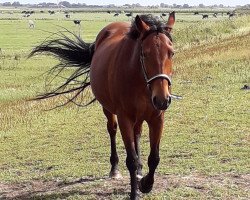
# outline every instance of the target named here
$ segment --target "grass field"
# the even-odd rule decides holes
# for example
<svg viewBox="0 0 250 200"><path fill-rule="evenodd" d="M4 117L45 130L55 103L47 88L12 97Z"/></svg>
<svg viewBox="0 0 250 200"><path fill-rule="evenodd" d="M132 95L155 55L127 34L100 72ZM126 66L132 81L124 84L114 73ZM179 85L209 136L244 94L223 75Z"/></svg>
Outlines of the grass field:
<svg viewBox="0 0 250 200"><path fill-rule="evenodd" d="M70 20L64 18L63 14L58 13L54 16L39 14L32 16L36 26L34 29L29 29L27 19L22 18L20 13L11 14L0 14L0 172L0 199L127 199L129 190L128 172L125 165L125 149L118 133L118 152L120 156L120 166L124 179L120 181L108 180L109 166L109 139L106 129L106 122L100 105L96 103L86 108L81 108L71 105L53 110L45 111L61 103L65 99L61 98L38 102L28 100L45 90L45 72L58 62L54 59L43 56L38 56L27 60L27 56L33 47L40 43L48 36L64 27L78 34L80 29L73 24L72 19L82 19L80 34L85 41L94 41L96 34L107 24L113 21L122 20L129 21L123 14L117 18L105 13L75 13ZM205 20L191 14L177 13L177 21L173 35L176 52L174 63L175 72L173 83L173 92L183 96L183 101L174 101L166 115L165 126L160 151L161 161L158 168L153 192L147 195L142 195L143 199L236 199L250 199L250 163L249 90L240 90L245 84L250 85L250 16L239 17L229 20L226 16ZM144 167L142 171L147 172L147 158L149 151L148 132L145 124L141 144Z"/></svg>

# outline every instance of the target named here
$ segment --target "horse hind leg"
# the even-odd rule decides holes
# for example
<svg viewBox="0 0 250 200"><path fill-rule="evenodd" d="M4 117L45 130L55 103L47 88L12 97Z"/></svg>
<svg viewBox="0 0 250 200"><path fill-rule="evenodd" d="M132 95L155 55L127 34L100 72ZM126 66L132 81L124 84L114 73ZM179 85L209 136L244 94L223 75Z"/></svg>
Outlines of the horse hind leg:
<svg viewBox="0 0 250 200"><path fill-rule="evenodd" d="M110 155L111 170L109 174L109 177L115 179L121 179L122 177L122 176L119 171L118 165L119 159L116 148L116 141L117 123L116 116L104 108L103 107L103 111L107 119L107 127L110 138L111 146L111 157Z"/></svg>

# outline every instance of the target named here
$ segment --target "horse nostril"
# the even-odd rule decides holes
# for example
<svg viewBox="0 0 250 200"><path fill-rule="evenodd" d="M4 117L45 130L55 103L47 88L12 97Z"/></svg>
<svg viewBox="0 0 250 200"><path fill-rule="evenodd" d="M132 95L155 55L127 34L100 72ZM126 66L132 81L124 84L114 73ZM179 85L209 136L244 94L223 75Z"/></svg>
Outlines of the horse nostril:
<svg viewBox="0 0 250 200"><path fill-rule="evenodd" d="M171 96L168 96L167 99L168 104L170 105L171 103Z"/></svg>
<svg viewBox="0 0 250 200"><path fill-rule="evenodd" d="M155 97L152 98L152 102L155 108L161 110L165 110L170 106L171 102L171 98L170 96L166 98L162 99L160 99L155 96Z"/></svg>
<svg viewBox="0 0 250 200"><path fill-rule="evenodd" d="M154 97L153 98L153 103L156 108L162 110L162 107L164 107L165 101L161 99L156 96Z"/></svg>
<svg viewBox="0 0 250 200"><path fill-rule="evenodd" d="M161 101L158 97L154 96L156 97L153 97L153 103L154 105L157 109L161 109L162 106L164 106L164 101Z"/></svg>

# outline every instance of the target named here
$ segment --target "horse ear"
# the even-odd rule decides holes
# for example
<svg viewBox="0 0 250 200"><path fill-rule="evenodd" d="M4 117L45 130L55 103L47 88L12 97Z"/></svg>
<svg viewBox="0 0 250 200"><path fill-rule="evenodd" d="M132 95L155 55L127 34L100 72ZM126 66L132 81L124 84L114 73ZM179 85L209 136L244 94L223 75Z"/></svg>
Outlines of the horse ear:
<svg viewBox="0 0 250 200"><path fill-rule="evenodd" d="M138 14L135 18L135 23L137 30L141 33L143 33L150 29L148 25L139 17L139 16Z"/></svg>
<svg viewBox="0 0 250 200"><path fill-rule="evenodd" d="M172 29L174 25L175 21L175 11L174 11L170 13L169 16L166 29L168 31L166 32L171 32Z"/></svg>

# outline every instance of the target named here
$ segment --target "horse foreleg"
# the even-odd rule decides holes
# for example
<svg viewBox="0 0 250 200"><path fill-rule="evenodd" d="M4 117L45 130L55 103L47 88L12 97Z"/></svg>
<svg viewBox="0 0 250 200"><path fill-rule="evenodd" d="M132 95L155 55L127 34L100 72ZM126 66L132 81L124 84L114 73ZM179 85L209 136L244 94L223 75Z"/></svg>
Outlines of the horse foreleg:
<svg viewBox="0 0 250 200"><path fill-rule="evenodd" d="M148 162L149 172L147 175L142 178L139 184L139 188L142 193L148 193L152 190L154 182L154 174L156 169L158 165L160 160L159 153L159 146L163 128L163 114L157 118L156 118L149 122L149 126L150 144L150 154L148 158Z"/></svg>
<svg viewBox="0 0 250 200"><path fill-rule="evenodd" d="M110 158L111 168L109 175L110 178L118 179L122 178L122 176L119 171L118 165L119 159L116 148L116 139L117 125L117 121L115 115L111 113L107 110L104 108L103 107L103 111L105 115L106 116L108 121L107 122L107 127L110 138L111 146L111 154Z"/></svg>
<svg viewBox="0 0 250 200"><path fill-rule="evenodd" d="M140 180L142 177L142 169L143 165L142 165L140 153L140 141L142 129L142 123L137 123L139 124L136 124L134 129L135 139L135 147L138 158L138 162L137 177Z"/></svg>
<svg viewBox="0 0 250 200"><path fill-rule="evenodd" d="M131 121L127 118L123 116L121 117L120 118L118 114L118 121L121 133L126 150L127 156L126 161L126 165L129 171L130 175L130 182L131 188L130 199L133 200L137 200L139 195L138 194L137 174L138 165L138 158L135 147L135 143L134 126L133 122Z"/></svg>

